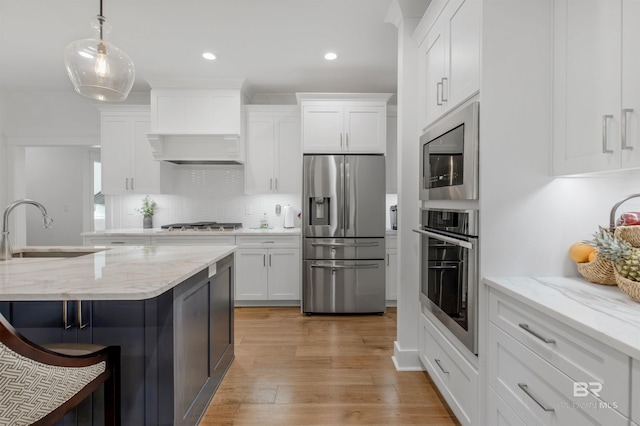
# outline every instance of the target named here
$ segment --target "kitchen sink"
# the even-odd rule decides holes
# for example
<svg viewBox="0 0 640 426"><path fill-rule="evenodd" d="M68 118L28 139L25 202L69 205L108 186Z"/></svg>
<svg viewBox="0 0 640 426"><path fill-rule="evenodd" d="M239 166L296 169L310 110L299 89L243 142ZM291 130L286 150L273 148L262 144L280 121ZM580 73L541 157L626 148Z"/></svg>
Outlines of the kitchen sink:
<svg viewBox="0 0 640 426"><path fill-rule="evenodd" d="M67 250L58 248L47 249L45 248L33 249L25 248L17 251L12 254L12 258L72 258L104 251L109 249L103 248L99 249L93 248L83 248Z"/></svg>

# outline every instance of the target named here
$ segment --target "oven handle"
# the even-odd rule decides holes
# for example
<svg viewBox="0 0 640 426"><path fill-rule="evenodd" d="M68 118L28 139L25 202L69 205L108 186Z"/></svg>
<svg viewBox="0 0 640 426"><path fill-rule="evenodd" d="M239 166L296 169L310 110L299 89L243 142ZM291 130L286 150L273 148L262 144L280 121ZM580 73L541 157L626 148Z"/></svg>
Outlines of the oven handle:
<svg viewBox="0 0 640 426"><path fill-rule="evenodd" d="M414 232L431 237L435 239L447 242L451 244L465 248L470 250L474 248L474 244L471 242L465 241L450 237L439 234L433 232L416 229L413 229L413 233Z"/></svg>
<svg viewBox="0 0 640 426"><path fill-rule="evenodd" d="M310 265L313 268L337 269L371 269L378 268L378 264L370 264L356 265L350 266L352 265L340 265L322 264L318 264L314 263Z"/></svg>

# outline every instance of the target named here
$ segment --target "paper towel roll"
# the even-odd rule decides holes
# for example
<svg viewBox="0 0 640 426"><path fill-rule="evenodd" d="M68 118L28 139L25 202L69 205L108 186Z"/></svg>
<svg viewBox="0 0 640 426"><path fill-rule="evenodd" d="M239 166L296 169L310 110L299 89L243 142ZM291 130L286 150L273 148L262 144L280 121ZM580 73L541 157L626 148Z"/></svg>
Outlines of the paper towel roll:
<svg viewBox="0 0 640 426"><path fill-rule="evenodd" d="M289 206L291 205L287 205L285 206L284 207L284 228L293 228L294 226L294 212L293 207Z"/></svg>

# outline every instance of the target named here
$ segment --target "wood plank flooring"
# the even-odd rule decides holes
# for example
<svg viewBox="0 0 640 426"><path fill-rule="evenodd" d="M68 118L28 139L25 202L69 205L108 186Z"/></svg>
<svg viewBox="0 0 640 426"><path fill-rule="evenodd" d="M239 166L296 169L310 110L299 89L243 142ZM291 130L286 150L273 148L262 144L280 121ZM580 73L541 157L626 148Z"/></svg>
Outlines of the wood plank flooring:
<svg viewBox="0 0 640 426"><path fill-rule="evenodd" d="M391 307L385 315L302 315L299 308L266 308L244 307L235 309L235 359L199 426L228 425L427 425L442 426L459 424L425 372L397 372L391 359L396 332L396 309Z"/></svg>

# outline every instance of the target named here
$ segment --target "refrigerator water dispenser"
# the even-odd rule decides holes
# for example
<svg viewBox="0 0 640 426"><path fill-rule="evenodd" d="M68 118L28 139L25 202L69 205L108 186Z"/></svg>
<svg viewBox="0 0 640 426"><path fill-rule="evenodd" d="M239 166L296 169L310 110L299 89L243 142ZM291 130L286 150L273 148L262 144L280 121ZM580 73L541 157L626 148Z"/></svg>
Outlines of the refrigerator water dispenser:
<svg viewBox="0 0 640 426"><path fill-rule="evenodd" d="M330 204L331 198L327 197L310 197L309 201L310 205L309 211L312 212L309 225L330 225Z"/></svg>

